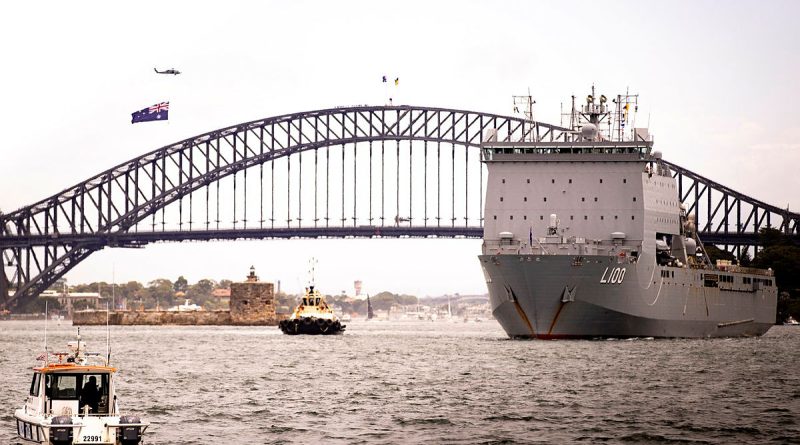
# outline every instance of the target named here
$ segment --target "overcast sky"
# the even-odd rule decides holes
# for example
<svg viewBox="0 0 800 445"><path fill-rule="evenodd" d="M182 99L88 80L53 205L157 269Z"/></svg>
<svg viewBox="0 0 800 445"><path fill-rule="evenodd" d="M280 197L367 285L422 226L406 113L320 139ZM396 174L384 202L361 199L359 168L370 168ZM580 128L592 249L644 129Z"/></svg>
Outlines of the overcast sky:
<svg viewBox="0 0 800 445"><path fill-rule="evenodd" d="M665 158L739 191L778 206L799 210L800 128L796 114L800 100L800 34L798 1L586 2L413 2L285 2L17 2L4 3L0 17L0 86L2 142L0 146L0 210L8 212L48 196L119 163L172 142L232 124L292 112L355 104L384 104L385 93L379 77L384 74L402 78L393 103L512 114L511 96L532 89L538 120L558 124L560 103L573 94L583 97L593 82L606 96L621 93L627 88L640 95L640 120L649 116L651 132ZM264 280L281 280L284 290L299 291L305 283L308 257L318 257L317 283L324 292L352 291L352 281L361 278L368 293L386 290L422 295L486 292L477 258L480 240L282 240L149 245L144 249L108 249L94 254L67 275L69 282L147 280L185 276L192 283L202 278L240 280L252 264ZM170 122L130 125L130 113L162 100L171 100ZM153 67L176 68L185 73L177 77L154 75Z"/></svg>

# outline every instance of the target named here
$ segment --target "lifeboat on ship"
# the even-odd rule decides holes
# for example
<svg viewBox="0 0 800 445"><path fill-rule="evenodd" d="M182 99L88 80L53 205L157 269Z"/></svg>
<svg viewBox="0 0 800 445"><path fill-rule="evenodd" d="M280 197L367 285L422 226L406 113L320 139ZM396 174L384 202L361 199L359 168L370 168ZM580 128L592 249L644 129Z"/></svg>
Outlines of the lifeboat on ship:
<svg viewBox="0 0 800 445"><path fill-rule="evenodd" d="M329 335L340 334L344 332L346 325L342 324L331 308L327 304L324 297L311 285L306 290L299 305L295 309L291 316L287 319L279 322L279 327L284 334L291 335L307 334L308 335Z"/></svg>
<svg viewBox="0 0 800 445"><path fill-rule="evenodd" d="M68 342L69 352L50 353L46 352L36 358L44 363L34 368L29 393L24 405L15 411L14 417L19 438L33 443L53 445L91 444L121 445L139 445L150 423L142 422L139 416L122 414L115 391L114 376L117 369L108 365L109 353L104 357L99 353L87 352L85 342L81 341L79 331L77 341Z"/></svg>

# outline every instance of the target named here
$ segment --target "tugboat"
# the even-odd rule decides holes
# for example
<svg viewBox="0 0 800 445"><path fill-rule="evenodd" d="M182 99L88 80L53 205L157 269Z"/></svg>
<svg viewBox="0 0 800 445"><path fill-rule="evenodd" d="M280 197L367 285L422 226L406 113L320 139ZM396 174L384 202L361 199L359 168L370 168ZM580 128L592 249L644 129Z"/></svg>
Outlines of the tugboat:
<svg viewBox="0 0 800 445"><path fill-rule="evenodd" d="M86 444L127 445L137 445L142 441L142 437L149 424L134 415L121 415L113 378L116 368L109 366L110 352L104 357L99 353L86 352L86 343L80 340L80 330L76 340L68 343L69 352L50 353L46 350L36 359L44 362L42 366L34 367L29 395L23 407L14 412L19 439L41 444L58 445Z"/></svg>
<svg viewBox="0 0 800 445"><path fill-rule="evenodd" d="M293 335L301 334L320 335L342 334L347 326L343 325L335 315L333 311L327 304L323 296L311 284L305 291L304 295L301 302L296 308L290 318L279 321L279 327L284 334Z"/></svg>

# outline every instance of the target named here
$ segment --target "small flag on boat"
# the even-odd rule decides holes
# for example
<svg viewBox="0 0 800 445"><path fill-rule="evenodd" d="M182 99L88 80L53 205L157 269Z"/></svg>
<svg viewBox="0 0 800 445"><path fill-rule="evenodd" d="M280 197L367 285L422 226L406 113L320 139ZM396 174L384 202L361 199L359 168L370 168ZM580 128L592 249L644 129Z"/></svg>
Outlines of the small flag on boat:
<svg viewBox="0 0 800 445"><path fill-rule="evenodd" d="M131 123L154 121L163 120L168 120L169 102L162 102L154 105L132 113L132 119Z"/></svg>
<svg viewBox="0 0 800 445"><path fill-rule="evenodd" d="M399 84L399 76L397 79L396 77L394 81L396 86L400 85Z"/></svg>
<svg viewBox="0 0 800 445"><path fill-rule="evenodd" d="M387 78L384 74L384 76L382 76L382 81L383 83L387 83Z"/></svg>

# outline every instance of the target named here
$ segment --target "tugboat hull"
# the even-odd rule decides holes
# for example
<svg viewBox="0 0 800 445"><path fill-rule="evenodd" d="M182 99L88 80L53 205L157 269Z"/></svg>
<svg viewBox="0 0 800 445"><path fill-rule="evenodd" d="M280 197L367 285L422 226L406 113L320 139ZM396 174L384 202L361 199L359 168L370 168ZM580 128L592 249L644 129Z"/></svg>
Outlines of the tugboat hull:
<svg viewBox="0 0 800 445"><path fill-rule="evenodd" d="M346 327L337 320L313 317L302 317L293 319L283 320L279 323L279 327L284 334L291 335L334 335L343 333Z"/></svg>

